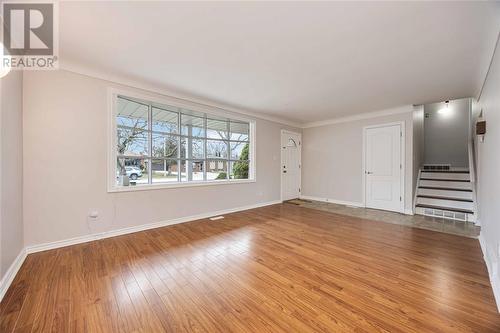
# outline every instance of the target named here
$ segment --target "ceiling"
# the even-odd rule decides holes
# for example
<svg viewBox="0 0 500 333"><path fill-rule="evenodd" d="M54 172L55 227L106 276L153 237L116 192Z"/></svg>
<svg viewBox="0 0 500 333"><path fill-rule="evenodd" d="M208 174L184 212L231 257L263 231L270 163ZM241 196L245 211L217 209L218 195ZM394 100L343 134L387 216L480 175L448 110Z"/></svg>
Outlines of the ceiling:
<svg viewBox="0 0 500 333"><path fill-rule="evenodd" d="M205 2L199 3L141 2L60 2L60 61L63 68L77 67L144 82L177 93L252 112L256 112L300 123L305 123L359 114L409 104L419 104L478 95L486 74L500 29L500 2L430 2L410 3L268 2Z"/></svg>

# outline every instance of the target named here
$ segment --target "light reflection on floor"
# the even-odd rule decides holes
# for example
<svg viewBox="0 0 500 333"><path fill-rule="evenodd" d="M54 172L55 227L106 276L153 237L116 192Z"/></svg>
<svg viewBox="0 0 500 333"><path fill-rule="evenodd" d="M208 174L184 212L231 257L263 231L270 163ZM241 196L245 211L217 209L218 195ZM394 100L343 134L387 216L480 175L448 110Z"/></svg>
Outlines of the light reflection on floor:
<svg viewBox="0 0 500 333"><path fill-rule="evenodd" d="M133 264L131 272L141 288L148 288L145 284L154 284L155 276L163 276L162 283L150 286L156 289L167 286L172 290L176 290L180 293L184 293L187 285L196 286L206 279L199 276L208 270L214 265L221 267L229 266L238 267L244 272L248 257L252 255L252 238L255 230L247 225L243 227L217 234L174 246L165 251L159 252L153 255L140 258ZM228 272L227 278L237 279L242 283L249 277L244 274L235 275ZM216 290L228 292L228 286L213 286ZM134 302L134 293L129 296Z"/></svg>

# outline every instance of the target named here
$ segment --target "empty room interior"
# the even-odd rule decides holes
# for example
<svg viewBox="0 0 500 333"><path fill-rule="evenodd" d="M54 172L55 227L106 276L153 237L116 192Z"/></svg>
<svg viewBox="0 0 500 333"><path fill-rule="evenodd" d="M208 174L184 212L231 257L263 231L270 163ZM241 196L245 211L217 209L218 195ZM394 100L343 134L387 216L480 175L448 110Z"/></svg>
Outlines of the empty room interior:
<svg viewBox="0 0 500 333"><path fill-rule="evenodd" d="M0 130L0 332L283 332L500 332L500 1L396 2L280 2L54 1L1 1Z"/></svg>

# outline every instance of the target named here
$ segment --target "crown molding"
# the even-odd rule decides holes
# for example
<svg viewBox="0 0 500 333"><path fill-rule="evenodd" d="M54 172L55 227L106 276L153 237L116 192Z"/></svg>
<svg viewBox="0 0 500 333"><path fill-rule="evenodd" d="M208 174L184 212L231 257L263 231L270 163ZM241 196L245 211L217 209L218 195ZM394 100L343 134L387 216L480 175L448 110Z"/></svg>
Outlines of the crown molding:
<svg viewBox="0 0 500 333"><path fill-rule="evenodd" d="M214 108L223 111L228 111L234 113L268 121L297 128L303 128L301 123L278 117L268 115L261 113L244 110L201 98L175 92L141 80L129 78L129 77L107 73L74 63L67 62L60 63L59 70L61 70L88 77L102 80L128 87L138 89L172 98L178 99L187 102L193 102L209 108Z"/></svg>
<svg viewBox="0 0 500 333"><path fill-rule="evenodd" d="M329 119L321 121L311 122L303 124L301 128L310 128L342 123L356 121L360 120L380 117L398 114L410 113L414 110L414 106L410 105L406 105L398 107L384 110L367 112L351 116L342 117Z"/></svg>
<svg viewBox="0 0 500 333"><path fill-rule="evenodd" d="M390 115L408 113L413 111L413 106L409 105L384 110L367 112L351 116L333 118L321 121L302 123L261 113L244 110L201 98L176 92L144 81L93 69L89 67L67 61L60 64L59 69L65 71L91 78L98 79L131 88L138 89L187 102L193 102L203 106L216 109L222 111L230 112L255 118L265 120L284 125L300 129L316 127L373 118Z"/></svg>
<svg viewBox="0 0 500 333"><path fill-rule="evenodd" d="M485 86L495 57L498 46L500 42L500 31L497 36L497 38L491 57L486 74L484 79L482 83L478 94L476 100L480 101L483 91L483 90ZM500 304L499 307L500 309Z"/></svg>

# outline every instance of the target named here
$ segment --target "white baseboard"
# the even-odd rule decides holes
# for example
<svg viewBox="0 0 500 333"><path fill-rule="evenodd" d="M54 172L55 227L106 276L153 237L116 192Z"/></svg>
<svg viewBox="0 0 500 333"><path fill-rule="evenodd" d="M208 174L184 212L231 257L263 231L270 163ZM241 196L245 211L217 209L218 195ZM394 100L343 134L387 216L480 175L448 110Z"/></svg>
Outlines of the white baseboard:
<svg viewBox="0 0 500 333"><path fill-rule="evenodd" d="M324 202L332 203L346 206L350 206L354 207L365 208L365 204L358 202L345 201L328 198L324 198L312 196L301 195L300 197L301 199L317 201ZM405 209L404 214L409 215L414 215L413 211L411 210Z"/></svg>
<svg viewBox="0 0 500 333"><path fill-rule="evenodd" d="M215 216L237 212L257 208L282 203L278 199L277 201L273 201L235 208L211 212L163 221L136 226L107 231L105 232L87 235L59 241L27 246L26 249L26 253L29 254L68 246L97 240L107 238L133 233L145 230L157 228L207 218Z"/></svg>
<svg viewBox="0 0 500 333"><path fill-rule="evenodd" d="M22 265L28 254L54 249L68 246L126 234L182 223L211 217L226 214L262 207L281 203L280 199L275 201L265 202L257 204L206 213L152 223L98 233L52 242L28 246L22 249L18 256L9 268L5 275L0 282L0 301L1 301Z"/></svg>
<svg viewBox="0 0 500 333"><path fill-rule="evenodd" d="M500 314L500 276L498 270L498 263L496 262L490 257L486 242L484 238L483 234L481 231L479 238L481 249L483 253L483 257L486 264L490 280L491 285L497 306L499 312Z"/></svg>
<svg viewBox="0 0 500 333"><path fill-rule="evenodd" d="M3 277L0 282L0 301L2 300L7 291L14 279L26 258L27 254L26 250L24 247L20 252L7 271Z"/></svg>
<svg viewBox="0 0 500 333"><path fill-rule="evenodd" d="M365 207L363 203L346 201L339 200L327 198L325 198L310 196L301 195L300 197L301 199L317 201L338 204L348 206L361 207Z"/></svg>

